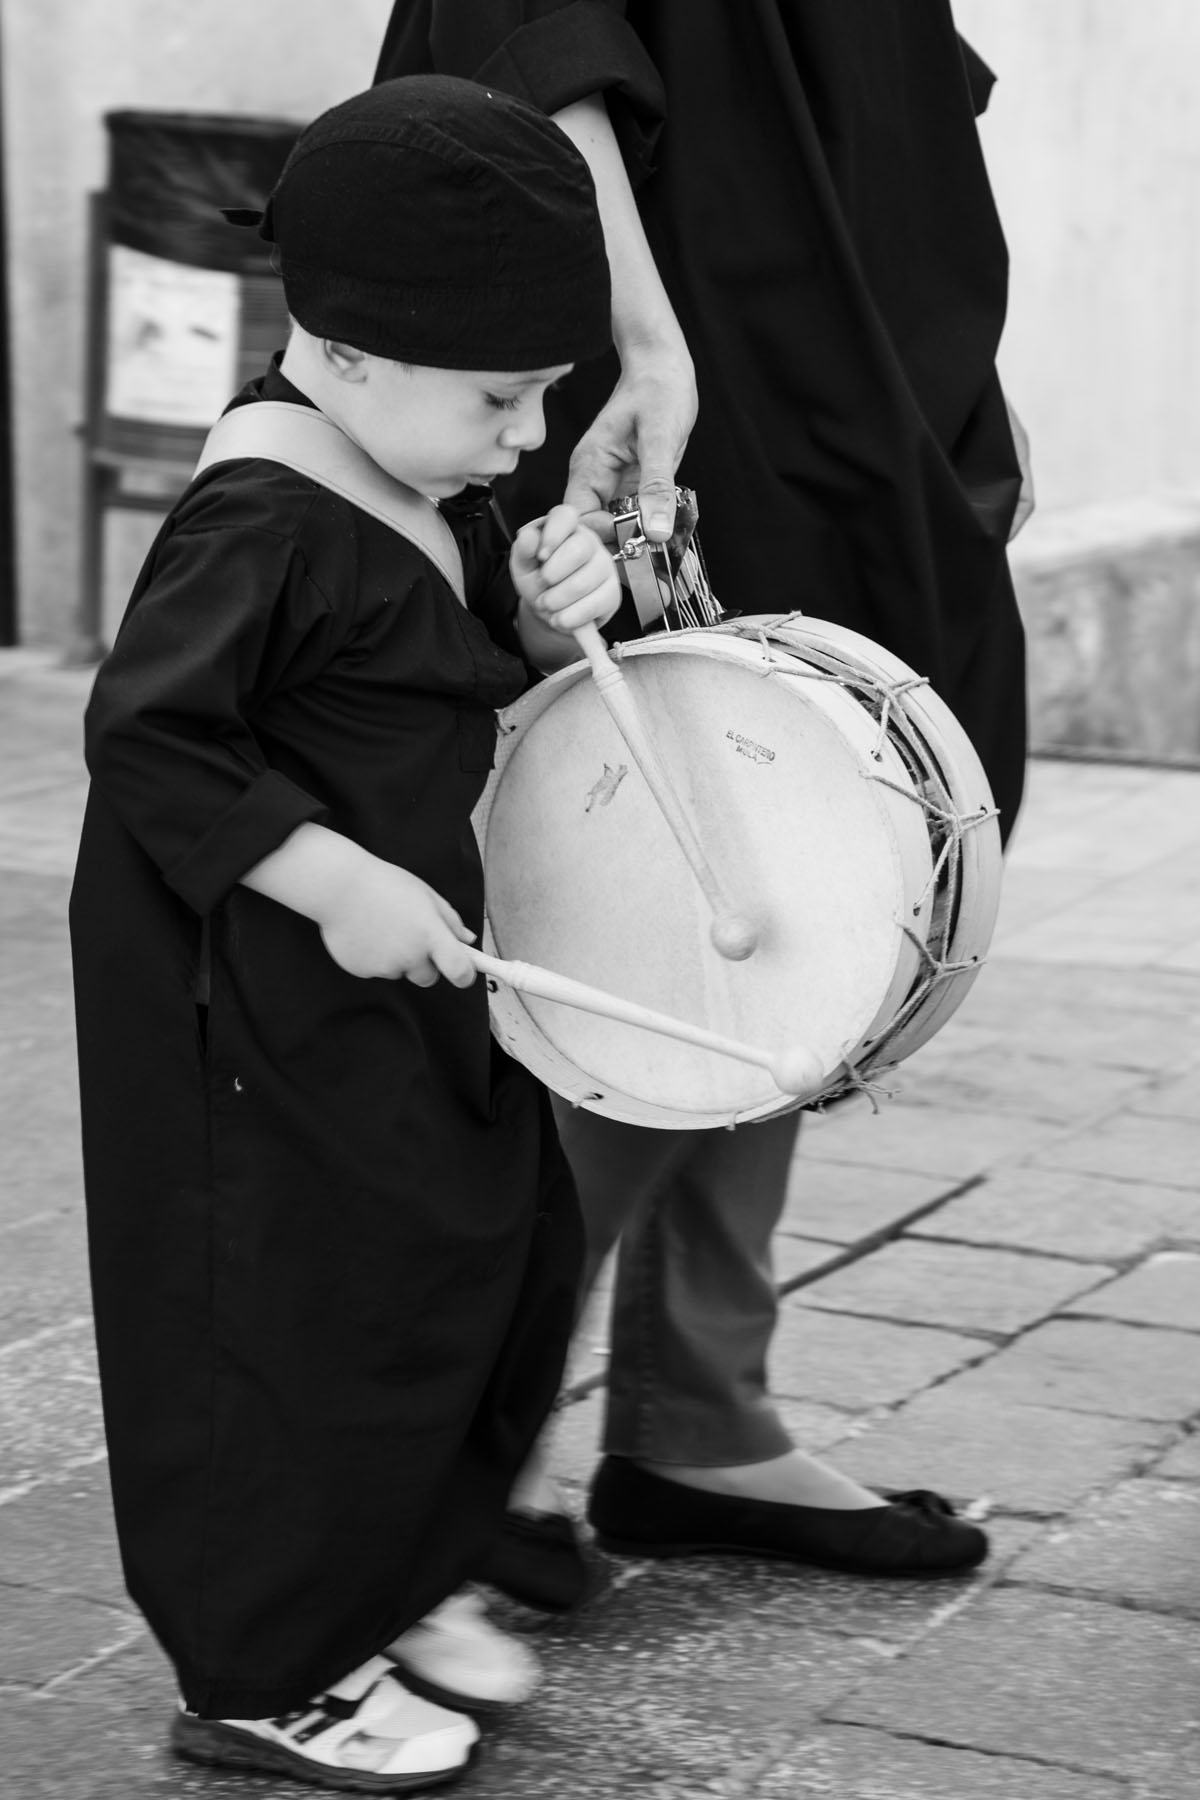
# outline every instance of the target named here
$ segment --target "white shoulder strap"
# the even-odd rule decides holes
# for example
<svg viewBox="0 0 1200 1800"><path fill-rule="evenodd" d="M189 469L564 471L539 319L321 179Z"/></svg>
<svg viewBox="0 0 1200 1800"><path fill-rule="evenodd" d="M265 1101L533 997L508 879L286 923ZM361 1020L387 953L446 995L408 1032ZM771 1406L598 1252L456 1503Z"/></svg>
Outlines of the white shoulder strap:
<svg viewBox="0 0 1200 1800"><path fill-rule="evenodd" d="M248 457L275 461L306 475L392 528L424 553L447 581L460 603L465 604L465 588L461 556L451 529L432 500L390 477L330 419L316 409L276 400L242 405L223 415L209 431L194 474L222 461Z"/></svg>

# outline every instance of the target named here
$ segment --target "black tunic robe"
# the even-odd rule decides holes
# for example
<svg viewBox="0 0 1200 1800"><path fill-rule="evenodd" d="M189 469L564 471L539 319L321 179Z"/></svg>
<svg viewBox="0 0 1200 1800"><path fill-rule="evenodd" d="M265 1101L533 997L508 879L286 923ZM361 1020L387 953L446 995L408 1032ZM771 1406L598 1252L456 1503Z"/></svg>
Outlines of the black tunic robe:
<svg viewBox="0 0 1200 1800"><path fill-rule="evenodd" d="M696 362L701 411L679 474L699 495L702 546L718 598L743 613L801 610L860 630L926 674L975 740L1009 830L1021 798L1025 754L1024 643L1004 554L1020 478L994 362L1006 305L1007 260L974 122L990 90L990 73L957 36L947 0L396 0L377 77L434 69L487 81L552 112L592 92L603 92L634 184L650 244ZM552 402L552 427L543 453L525 459L507 498L524 518L561 496L569 450L613 387L616 362L583 369Z"/></svg>
<svg viewBox="0 0 1200 1800"><path fill-rule="evenodd" d="M154 542L111 655L99 671L85 726L91 787L71 904L88 1216L96 1322L116 1516L129 1589L176 1665L187 1704L209 1716L263 1716L291 1709L372 1655L469 1575L499 1522L508 1488L554 1397L569 1335L580 1248L577 1205L540 1086L491 1042L485 990L352 978L331 960L312 922L237 883L303 820L318 820L431 883L479 930L483 880L469 816L491 765L495 707L516 697L529 677L517 651L503 547L487 513L461 504L451 522L463 547L470 612L416 547L344 500L276 463L245 460L213 467L189 487ZM304 400L276 370L241 396Z"/></svg>

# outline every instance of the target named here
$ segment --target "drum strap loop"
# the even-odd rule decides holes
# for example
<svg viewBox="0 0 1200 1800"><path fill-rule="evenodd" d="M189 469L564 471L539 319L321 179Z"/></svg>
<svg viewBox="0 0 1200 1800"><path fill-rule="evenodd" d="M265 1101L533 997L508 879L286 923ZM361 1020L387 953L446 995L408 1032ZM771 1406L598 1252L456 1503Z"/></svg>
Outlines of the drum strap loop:
<svg viewBox="0 0 1200 1800"><path fill-rule="evenodd" d="M413 543L443 576L460 603L465 605L465 587L461 555L452 531L433 500L390 477L328 417L314 408L281 401L261 401L236 407L223 415L210 430L193 474L198 475L219 462L241 458L258 458L282 463L345 498Z"/></svg>

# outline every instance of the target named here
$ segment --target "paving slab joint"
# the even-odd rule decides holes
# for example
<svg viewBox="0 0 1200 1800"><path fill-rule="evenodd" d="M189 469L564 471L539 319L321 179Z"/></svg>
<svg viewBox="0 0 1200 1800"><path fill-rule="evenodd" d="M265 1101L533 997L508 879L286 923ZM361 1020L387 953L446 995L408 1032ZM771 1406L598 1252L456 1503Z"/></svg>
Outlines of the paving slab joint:
<svg viewBox="0 0 1200 1800"><path fill-rule="evenodd" d="M148 1635L148 1628L139 1616L117 1612L113 1609L126 1628L116 1641L103 1646L92 1655L54 1676L51 1680L32 1689L32 1697L36 1699L50 1699L79 1677L104 1665L125 1652Z"/></svg>
<svg viewBox="0 0 1200 1800"><path fill-rule="evenodd" d="M824 1723L838 1723L838 1711L847 1701L867 1689L881 1667L890 1668L904 1660L944 1626L951 1623L1000 1584L1000 1572L990 1572L986 1564L963 1580L962 1589L930 1613L922 1625L903 1641L881 1640L860 1634L850 1634L850 1640L875 1651L877 1660L874 1668L868 1668L859 1679L854 1681L816 1717Z"/></svg>
<svg viewBox="0 0 1200 1800"><path fill-rule="evenodd" d="M955 1183L948 1189L839 1250L828 1261L776 1285L777 1297L782 1298L811 1283L858 1261L884 1245L903 1236L912 1224L931 1215L970 1192L987 1179L981 1173Z"/></svg>
<svg viewBox="0 0 1200 1800"><path fill-rule="evenodd" d="M956 1183L942 1193L903 1214L897 1219L857 1240L851 1245L837 1247L829 1258L813 1268L775 1285L775 1294L779 1300L864 1258L882 1246L903 1236L911 1224L930 1215L970 1192L987 1178L982 1175L975 1175ZM607 1370L597 1370L576 1380L564 1388L557 1404L562 1407L584 1399L607 1385ZM966 1331L962 1335L981 1336L992 1342L994 1334ZM931 1329L946 1329L932 1325ZM908 1324L912 1321L896 1321Z"/></svg>
<svg viewBox="0 0 1200 1800"><path fill-rule="evenodd" d="M1050 1760L1007 1748L1001 1749L969 1742L965 1740L905 1731L895 1726L862 1726L859 1721L828 1719L824 1722L842 1724L859 1729L869 1729L901 1742L919 1743L933 1749L968 1750L974 1755L991 1759L998 1763L1018 1762L1049 1773L1065 1773L1095 1780L1098 1772L1094 1767L1068 1761ZM1118 1784L1131 1791L1125 1778L1106 1774L1101 1778L1111 1785Z"/></svg>
<svg viewBox="0 0 1200 1800"><path fill-rule="evenodd" d="M1088 1289L1084 1294L1074 1296L1053 1314L1034 1322L1043 1326L1049 1317L1094 1324L1110 1323L1130 1330L1163 1333L1169 1332L1183 1338L1195 1338L1200 1331L1200 1320L1193 1326L1179 1325L1168 1319L1143 1319L1127 1317L1121 1314L1101 1314L1075 1311L1079 1302L1095 1295L1099 1289ZM1200 1421L1200 1410L1185 1414L1181 1424L1192 1425ZM1099 1284L1099 1288L1112 1285L1124 1276L1114 1276L1114 1282Z"/></svg>
<svg viewBox="0 0 1200 1800"><path fill-rule="evenodd" d="M1200 1432L1197 1428L1197 1421L1190 1417L1180 1424L1178 1436L1155 1451L1151 1459L1136 1469L1135 1478L1150 1473L1156 1479L1194 1487L1198 1478L1196 1472L1179 1474L1163 1469L1162 1465L1174 1451L1194 1440L1200 1441Z"/></svg>
<svg viewBox="0 0 1200 1800"><path fill-rule="evenodd" d="M103 1447L76 1458L67 1459L51 1472L47 1474L33 1476L26 1480L0 1489L0 1506L22 1499L41 1488L60 1486L74 1478L81 1471L107 1461L107 1449Z"/></svg>
<svg viewBox="0 0 1200 1800"><path fill-rule="evenodd" d="M1065 1582L1046 1577L1024 1577L1020 1575L1002 1574L993 1586L1028 1592L1042 1592L1060 1598L1092 1603L1100 1599L1104 1605L1119 1611L1162 1618L1170 1618L1186 1622L1196 1620L1196 1607L1154 1604L1107 1589L1099 1596L1095 1588L1080 1588Z"/></svg>
<svg viewBox="0 0 1200 1800"><path fill-rule="evenodd" d="M1094 1266L1112 1274L1114 1279L1131 1272L1148 1258L1165 1253L1195 1253L1197 1239L1174 1236L1148 1240L1129 1254L1110 1253L1102 1256L1088 1253L1085 1249L1067 1250L1012 1243L1004 1239L966 1238L939 1235L928 1239L920 1233L912 1234L914 1243L933 1242L961 1249L993 1249L1048 1261L1058 1261ZM818 1273L824 1274L829 1271L823 1267ZM1095 1290L1084 1290L1085 1295Z"/></svg>
<svg viewBox="0 0 1200 1800"><path fill-rule="evenodd" d="M915 1329L975 1340L984 1346L998 1349L1007 1346L1028 1329L1043 1325L1057 1315L1052 1311L1038 1317L1014 1332L1005 1332L969 1324L932 1320L888 1313L821 1305L817 1302L809 1302L810 1310L847 1319L858 1319L904 1328Z"/></svg>

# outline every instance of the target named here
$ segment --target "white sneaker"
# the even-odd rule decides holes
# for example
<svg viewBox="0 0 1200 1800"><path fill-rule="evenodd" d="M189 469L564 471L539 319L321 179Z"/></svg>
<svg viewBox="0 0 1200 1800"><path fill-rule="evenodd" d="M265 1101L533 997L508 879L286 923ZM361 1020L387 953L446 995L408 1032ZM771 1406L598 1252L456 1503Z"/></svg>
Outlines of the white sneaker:
<svg viewBox="0 0 1200 1800"><path fill-rule="evenodd" d="M402 1685L389 1658L379 1656L363 1665L309 1704L276 1718L204 1720L180 1706L172 1726L172 1744L177 1753L194 1761L286 1775L325 1787L357 1792L394 1793L454 1780L466 1769L480 1732L471 1719L429 1703Z"/></svg>
<svg viewBox="0 0 1200 1800"><path fill-rule="evenodd" d="M401 1670L405 1681L417 1691L447 1705L482 1711L516 1705L528 1699L540 1684L541 1670L535 1654L520 1640L500 1630L488 1620L481 1596L464 1590L448 1598L390 1645L385 1653Z"/></svg>

